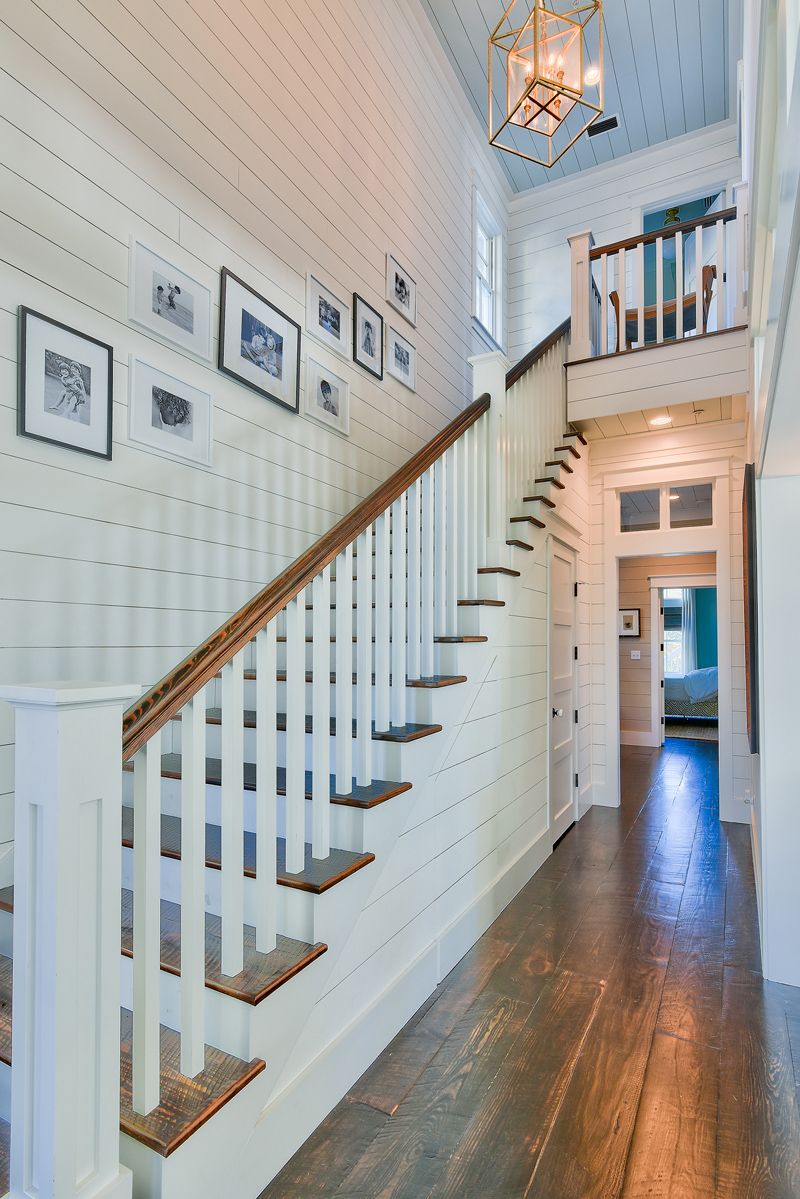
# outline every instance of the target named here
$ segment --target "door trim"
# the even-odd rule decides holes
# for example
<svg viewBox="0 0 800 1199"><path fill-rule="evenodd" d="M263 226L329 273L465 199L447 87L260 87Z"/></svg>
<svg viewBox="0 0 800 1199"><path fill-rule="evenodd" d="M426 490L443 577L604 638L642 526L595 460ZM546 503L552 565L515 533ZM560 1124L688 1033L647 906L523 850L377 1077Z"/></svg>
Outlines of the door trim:
<svg viewBox="0 0 800 1199"><path fill-rule="evenodd" d="M547 552L547 582L547 725L548 829L553 844L562 837L566 829L556 835L552 818L552 798L551 794L552 778L553 724L552 665L551 657L552 639L552 561L554 552L560 550L571 562L571 605L573 638L574 646L578 648L578 609L576 591L578 579L578 552L575 547L552 534L548 537ZM578 726L574 723L571 748L572 812L572 821L568 828L579 820L579 788L574 781L578 773ZM578 669L576 660L572 674L571 705L573 713L578 710Z"/></svg>

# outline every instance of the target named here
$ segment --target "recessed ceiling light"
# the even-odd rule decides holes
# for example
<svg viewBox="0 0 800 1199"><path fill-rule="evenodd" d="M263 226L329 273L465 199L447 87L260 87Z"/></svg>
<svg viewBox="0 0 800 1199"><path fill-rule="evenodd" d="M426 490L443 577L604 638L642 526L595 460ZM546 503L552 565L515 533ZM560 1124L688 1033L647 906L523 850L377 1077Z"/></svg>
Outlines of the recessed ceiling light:
<svg viewBox="0 0 800 1199"><path fill-rule="evenodd" d="M649 424L654 427L660 427L669 425L672 423L670 415L662 415L650 419Z"/></svg>

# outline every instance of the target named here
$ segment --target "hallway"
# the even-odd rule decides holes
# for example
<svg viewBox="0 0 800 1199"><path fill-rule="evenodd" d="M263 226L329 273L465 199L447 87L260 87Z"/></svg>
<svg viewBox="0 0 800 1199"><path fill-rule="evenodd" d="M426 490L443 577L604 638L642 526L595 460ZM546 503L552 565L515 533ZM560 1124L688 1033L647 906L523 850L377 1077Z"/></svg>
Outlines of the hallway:
<svg viewBox="0 0 800 1199"><path fill-rule="evenodd" d="M618 1199L799 1199L800 1188L800 991L762 981L749 829L718 823L716 744L668 739L665 750L623 749L623 804L618 810L594 807L418 1012L264 1193L261 1199L390 1199Z"/></svg>

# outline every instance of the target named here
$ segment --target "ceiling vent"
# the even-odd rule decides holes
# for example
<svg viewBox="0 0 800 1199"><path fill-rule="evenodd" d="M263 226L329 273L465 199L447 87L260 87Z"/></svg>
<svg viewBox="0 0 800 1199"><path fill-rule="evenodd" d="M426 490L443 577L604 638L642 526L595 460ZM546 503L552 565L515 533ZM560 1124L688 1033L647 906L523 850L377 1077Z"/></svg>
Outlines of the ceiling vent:
<svg viewBox="0 0 800 1199"><path fill-rule="evenodd" d="M587 133L590 138L599 134L609 132L615 129L619 126L619 120L617 114L613 116L597 121L588 128Z"/></svg>

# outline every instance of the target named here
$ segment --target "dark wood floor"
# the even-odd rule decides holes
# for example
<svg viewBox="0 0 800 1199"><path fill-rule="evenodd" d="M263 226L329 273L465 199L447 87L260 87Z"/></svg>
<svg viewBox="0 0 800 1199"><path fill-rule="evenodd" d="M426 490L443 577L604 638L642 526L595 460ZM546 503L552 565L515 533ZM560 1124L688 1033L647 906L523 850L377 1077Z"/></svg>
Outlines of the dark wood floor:
<svg viewBox="0 0 800 1199"><path fill-rule="evenodd" d="M716 744L671 740L664 751L624 750L622 808L591 810L273 1182L261 1199L377 1199L618 1199L798 1199L800 1195L800 991L762 980L748 828L718 821Z"/></svg>

